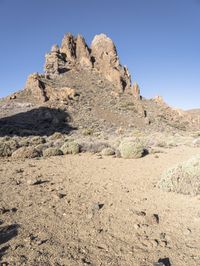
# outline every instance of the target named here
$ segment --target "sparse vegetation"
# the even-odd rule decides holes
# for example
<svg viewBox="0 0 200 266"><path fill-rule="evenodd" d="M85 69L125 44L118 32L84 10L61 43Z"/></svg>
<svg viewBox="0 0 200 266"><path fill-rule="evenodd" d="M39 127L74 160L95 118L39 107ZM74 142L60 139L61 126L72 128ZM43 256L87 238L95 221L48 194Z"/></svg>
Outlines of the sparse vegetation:
<svg viewBox="0 0 200 266"><path fill-rule="evenodd" d="M17 150L19 147L19 145L17 141L13 139L8 139L8 140L4 138L5 139L1 139L0 144L0 157L6 157L11 156L13 152Z"/></svg>
<svg viewBox="0 0 200 266"><path fill-rule="evenodd" d="M73 141L69 141L65 143L64 144L61 148L61 150L63 153L64 154L78 154L80 152L80 148L79 144Z"/></svg>
<svg viewBox="0 0 200 266"><path fill-rule="evenodd" d="M141 158L144 154L145 153L145 149L141 142L140 142L136 140L135 142L129 141L122 141L120 145L119 146L119 150L122 158L129 159L134 159Z"/></svg>
<svg viewBox="0 0 200 266"><path fill-rule="evenodd" d="M104 148L101 152L102 155L107 156L111 156L115 154L115 153L114 149L113 149L109 147L108 148Z"/></svg>
<svg viewBox="0 0 200 266"><path fill-rule="evenodd" d="M16 159L21 159L32 158L39 157L41 155L39 151L32 146L28 147L22 147L16 150L16 151L12 153L12 157Z"/></svg>
<svg viewBox="0 0 200 266"><path fill-rule="evenodd" d="M200 155L199 155L195 157L194 157L189 160L179 164L171 168L166 170L163 174L159 183L158 182L158 187L165 191L171 191L184 194L196 195L200 194Z"/></svg>
<svg viewBox="0 0 200 266"><path fill-rule="evenodd" d="M90 128L85 128L84 130L83 128L82 134L85 136L90 136L94 134L94 129Z"/></svg>
<svg viewBox="0 0 200 266"><path fill-rule="evenodd" d="M63 153L60 149L51 147L49 148L47 148L47 149L43 151L43 156L45 157L58 156L63 155Z"/></svg>

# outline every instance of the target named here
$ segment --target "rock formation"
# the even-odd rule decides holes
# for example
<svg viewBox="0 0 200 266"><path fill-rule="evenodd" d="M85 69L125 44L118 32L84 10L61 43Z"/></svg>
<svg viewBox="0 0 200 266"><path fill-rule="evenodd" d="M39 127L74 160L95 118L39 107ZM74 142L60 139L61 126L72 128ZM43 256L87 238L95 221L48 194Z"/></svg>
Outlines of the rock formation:
<svg viewBox="0 0 200 266"><path fill-rule="evenodd" d="M81 35L78 35L76 39L76 59L79 64L83 67L92 67L92 62L90 54L89 49L84 39Z"/></svg>
<svg viewBox="0 0 200 266"><path fill-rule="evenodd" d="M118 57L116 48L112 40L104 34L96 35L93 40L90 48L89 49L83 37L79 35L75 38L70 32L64 36L60 49L57 45L53 46L50 53L46 54L46 60L44 69L46 76L52 78L56 76L64 73L74 68L93 68L100 72L106 79L113 83L116 88L118 92L123 92L130 89L131 85L131 77L129 73L127 68L121 65Z"/></svg>
<svg viewBox="0 0 200 266"><path fill-rule="evenodd" d="M30 75L27 80L24 91L29 95L30 95L34 98L35 98L38 103L42 103L48 101L63 101L67 102L70 99L74 99L76 95L76 93L75 89L69 87L65 87L53 88L42 81L42 76L36 73Z"/></svg>
<svg viewBox="0 0 200 266"><path fill-rule="evenodd" d="M139 85L136 83L134 83L132 87L132 92L134 97L138 100L142 99L141 98Z"/></svg>
<svg viewBox="0 0 200 266"><path fill-rule="evenodd" d="M65 56L61 53L59 48L58 45L54 45L51 50L51 52L46 54L45 57L46 60L45 65L45 73L47 76L51 76L58 75L67 71L67 67L66 63Z"/></svg>
<svg viewBox="0 0 200 266"><path fill-rule="evenodd" d="M31 95L34 98L40 103L40 102L44 102L48 100L48 97L46 96L45 89L45 85L40 79L40 77L38 73L34 73L30 75L29 76L26 82L25 87L25 91L26 93Z"/></svg>
<svg viewBox="0 0 200 266"><path fill-rule="evenodd" d="M131 84L131 80L130 75L127 68L120 65L119 59L118 57L116 48L112 40L109 38L104 34L99 34L101 35L96 35L93 40L91 46L92 55L94 62L94 67L100 71L109 81L113 82L118 89L122 92L126 89L130 89Z"/></svg>

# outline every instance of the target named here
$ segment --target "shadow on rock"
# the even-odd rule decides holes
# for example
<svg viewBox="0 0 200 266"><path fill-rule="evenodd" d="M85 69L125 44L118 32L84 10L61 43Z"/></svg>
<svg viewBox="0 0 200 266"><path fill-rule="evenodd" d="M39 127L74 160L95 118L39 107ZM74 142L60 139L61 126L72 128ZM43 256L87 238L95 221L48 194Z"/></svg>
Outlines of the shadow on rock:
<svg viewBox="0 0 200 266"><path fill-rule="evenodd" d="M66 133L66 134L75 129L69 125L71 119L68 113L60 109L55 109L44 107L39 108L30 110L30 111L19 113L12 116L6 117L0 119L0 137L7 136L15 136L13 135L22 136L29 136L33 135L38 136L38 135L42 136L47 135L47 136L51 135L56 132Z"/></svg>

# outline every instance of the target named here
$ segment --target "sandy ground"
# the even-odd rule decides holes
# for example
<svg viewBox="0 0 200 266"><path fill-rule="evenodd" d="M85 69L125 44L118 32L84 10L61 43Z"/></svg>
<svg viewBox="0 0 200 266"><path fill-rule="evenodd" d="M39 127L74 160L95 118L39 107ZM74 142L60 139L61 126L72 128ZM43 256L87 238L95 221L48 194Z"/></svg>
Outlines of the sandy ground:
<svg viewBox="0 0 200 266"><path fill-rule="evenodd" d="M21 161L6 159L0 159L0 265L63 265L70 266L83 265L144 266L151 265L161 259L165 265L182 266L195 266L200 265L200 198L164 192L155 187L163 170L200 152L200 148L179 147L172 149L168 149L163 153L156 155L149 155L143 158L135 160L130 160L86 154L71 156L64 156Z"/></svg>

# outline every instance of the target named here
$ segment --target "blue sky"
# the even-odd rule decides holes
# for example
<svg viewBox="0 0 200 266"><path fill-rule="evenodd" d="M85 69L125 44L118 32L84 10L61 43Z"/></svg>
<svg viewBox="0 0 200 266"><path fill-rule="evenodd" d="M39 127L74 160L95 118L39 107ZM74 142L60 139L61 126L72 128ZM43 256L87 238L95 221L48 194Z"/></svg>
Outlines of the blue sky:
<svg viewBox="0 0 200 266"><path fill-rule="evenodd" d="M54 43L60 44L63 36L67 31L76 34L81 33L89 44L95 34L105 33L113 39L117 47L122 64L127 65L132 75L132 80L139 83L143 96L150 98L156 95L162 95L167 103L173 106L186 109L200 107L200 0L100 0L11 0L0 0L0 98L23 87L26 79L30 73L43 71L44 57Z"/></svg>

